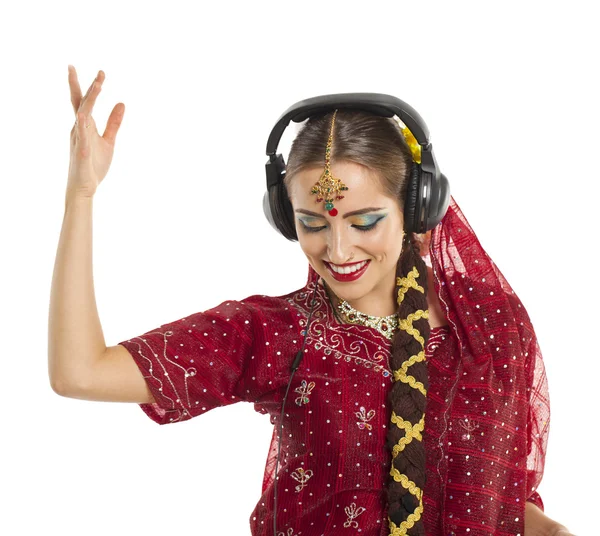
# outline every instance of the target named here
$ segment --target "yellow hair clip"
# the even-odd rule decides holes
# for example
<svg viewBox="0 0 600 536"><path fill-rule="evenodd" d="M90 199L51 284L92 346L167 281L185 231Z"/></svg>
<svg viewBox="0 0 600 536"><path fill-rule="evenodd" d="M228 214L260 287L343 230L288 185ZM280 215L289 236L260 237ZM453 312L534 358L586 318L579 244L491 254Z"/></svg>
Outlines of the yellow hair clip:
<svg viewBox="0 0 600 536"><path fill-rule="evenodd" d="M398 116L394 115L392 117L398 124L412 155L413 161L419 164L421 163L421 146L406 125L402 122Z"/></svg>
<svg viewBox="0 0 600 536"><path fill-rule="evenodd" d="M403 135L412 154L413 161L420 164L421 162L421 146L416 139L408 127L404 126L401 129Z"/></svg>

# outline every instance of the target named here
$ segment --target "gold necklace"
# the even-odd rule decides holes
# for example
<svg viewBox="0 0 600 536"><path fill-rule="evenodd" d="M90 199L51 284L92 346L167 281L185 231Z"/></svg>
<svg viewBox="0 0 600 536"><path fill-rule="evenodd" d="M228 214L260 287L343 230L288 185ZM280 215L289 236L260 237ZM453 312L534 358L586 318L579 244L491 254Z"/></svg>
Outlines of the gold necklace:
<svg viewBox="0 0 600 536"><path fill-rule="evenodd" d="M398 313L383 317L374 316L363 313L353 308L346 300L342 300L325 284L326 288L336 297L339 303L337 308L345 317L349 323L364 325L375 329L390 341L398 327ZM330 296L328 296L334 312L336 312Z"/></svg>

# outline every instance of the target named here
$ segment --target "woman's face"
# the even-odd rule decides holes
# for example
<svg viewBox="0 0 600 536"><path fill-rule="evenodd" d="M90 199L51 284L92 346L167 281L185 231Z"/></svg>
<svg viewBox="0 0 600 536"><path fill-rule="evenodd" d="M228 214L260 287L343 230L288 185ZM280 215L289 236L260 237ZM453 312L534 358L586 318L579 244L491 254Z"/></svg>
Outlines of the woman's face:
<svg viewBox="0 0 600 536"><path fill-rule="evenodd" d="M395 312L394 296L396 265L402 249L403 229L403 215L397 199L392 199L385 194L374 171L364 166L350 162L331 163L331 173L349 188L341 193L345 198L332 201L339 214L330 217L323 201L316 203L317 195L309 193L322 174L324 167L308 169L296 174L291 181L288 193L294 210L295 225L300 246L314 269L340 298L348 300L356 309L371 315L384 316ZM366 260L367 265L358 279L343 280L335 272L331 265L360 266Z"/></svg>

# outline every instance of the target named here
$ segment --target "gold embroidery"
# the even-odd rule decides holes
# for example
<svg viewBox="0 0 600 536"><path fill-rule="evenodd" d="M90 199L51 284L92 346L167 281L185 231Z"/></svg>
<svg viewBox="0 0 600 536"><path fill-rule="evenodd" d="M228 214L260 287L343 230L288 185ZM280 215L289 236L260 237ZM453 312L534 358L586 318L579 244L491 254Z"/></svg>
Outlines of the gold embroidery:
<svg viewBox="0 0 600 536"><path fill-rule="evenodd" d="M393 448L393 457L395 458L413 438L422 441L422 437L421 433L424 429L424 414L418 423L414 425L408 421L404 420L401 416L399 416L392 410L391 422L396 424L400 428L405 430L405 437L401 438L397 444Z"/></svg>
<svg viewBox="0 0 600 536"><path fill-rule="evenodd" d="M300 406L303 404L308 404L310 400L309 397L312 391L315 386L314 380L307 384L306 380L302 380L300 387L295 388L295 392L301 395L295 399L295 403Z"/></svg>
<svg viewBox="0 0 600 536"><path fill-rule="evenodd" d="M397 304L401 304L407 291L412 288L424 294L424 288L415 281L419 274L415 266L414 268L408 273L407 277L397 278L397 285L401 287L398 292Z"/></svg>
<svg viewBox="0 0 600 536"><path fill-rule="evenodd" d="M344 527L348 528L349 527L358 528L358 522L354 521L354 519L363 513L367 509L363 507L356 508L356 503L351 503L350 506L345 507L345 511L348 517L347 521L344 522Z"/></svg>
<svg viewBox="0 0 600 536"><path fill-rule="evenodd" d="M388 521L390 529L391 529L390 536L405 536L407 530L413 527L415 523L420 519L423 508L421 503L415 510L415 512L409 515L405 521L403 521L398 527L388 516Z"/></svg>
<svg viewBox="0 0 600 536"><path fill-rule="evenodd" d="M307 481L313 476L313 471L309 470L305 471L304 468L300 467L295 470L290 476L295 480L301 484L295 487L296 492L300 492L306 485Z"/></svg>
<svg viewBox="0 0 600 536"><path fill-rule="evenodd" d="M394 467L390 473L396 482L399 482L404 488L408 490L420 500L422 499L422 491L413 481L409 480L407 476L401 473L396 469Z"/></svg>
<svg viewBox="0 0 600 536"><path fill-rule="evenodd" d="M423 318L428 319L429 317L429 310L418 310L414 313L409 314L406 319L399 319L399 328L405 330L409 335L413 335L416 340L421 343L424 348L424 339L420 336L420 332L415 328L413 326L413 321Z"/></svg>
<svg viewBox="0 0 600 536"><path fill-rule="evenodd" d="M423 511L422 496L422 490L413 482L409 480L407 476L402 474L397 469L392 468L391 474L396 482L398 482L412 494L416 496L419 501L419 505L416 507L414 512L408 516L406 520L401 523L399 527L388 517L389 526L391 530L391 534L395 536L405 536L407 529L412 527L420 518Z"/></svg>
<svg viewBox="0 0 600 536"><path fill-rule="evenodd" d="M394 378L408 384L412 387L419 390L426 397L426 390L422 382L417 381L413 376L409 375L403 374L401 370L396 370L398 371L394 371Z"/></svg>
<svg viewBox="0 0 600 536"><path fill-rule="evenodd" d="M399 380L405 383L407 383L412 387L419 390L426 397L426 390L422 382L418 382L413 376L407 374L407 368L417 362L424 361L425 359L425 353L422 349L418 354L414 355L402 364L401 368L393 372L393 376L395 381Z"/></svg>
<svg viewBox="0 0 600 536"><path fill-rule="evenodd" d="M406 373L409 366L410 366L417 362L424 361L425 359L425 352L422 350L417 354L410 357L409 360L405 361L402 365L400 370L404 373Z"/></svg>

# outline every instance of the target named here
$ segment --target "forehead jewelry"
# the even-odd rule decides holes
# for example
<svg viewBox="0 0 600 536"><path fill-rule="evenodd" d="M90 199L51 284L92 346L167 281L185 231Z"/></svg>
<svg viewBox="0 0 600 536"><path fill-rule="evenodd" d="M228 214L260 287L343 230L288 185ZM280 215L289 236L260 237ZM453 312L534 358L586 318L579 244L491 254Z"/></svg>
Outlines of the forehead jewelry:
<svg viewBox="0 0 600 536"><path fill-rule="evenodd" d="M311 190L310 194L317 194L316 203L325 200L325 208L331 216L336 216L338 212L334 207L333 202L334 199L343 199L344 195L339 195L340 191L348 190L341 180L332 176L330 165L330 154L333 136L334 121L337 113L337 108L333 114L329 136L326 148L325 161L325 168L322 174Z"/></svg>

